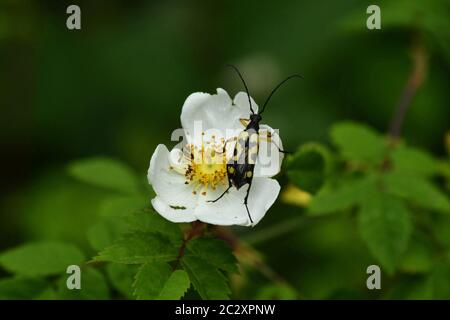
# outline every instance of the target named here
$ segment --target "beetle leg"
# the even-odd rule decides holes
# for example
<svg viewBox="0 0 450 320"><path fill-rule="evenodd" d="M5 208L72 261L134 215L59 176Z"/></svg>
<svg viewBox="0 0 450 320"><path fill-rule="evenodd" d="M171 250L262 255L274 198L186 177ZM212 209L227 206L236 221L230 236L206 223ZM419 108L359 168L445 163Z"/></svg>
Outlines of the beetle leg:
<svg viewBox="0 0 450 320"><path fill-rule="evenodd" d="M248 187L246 195L244 199L244 204L246 208L249 219L252 225L253 223L253 221L250 214L248 207L248 197L250 192L251 184L251 180L249 183L249 187Z"/></svg>
<svg viewBox="0 0 450 320"><path fill-rule="evenodd" d="M282 150L274 140L272 140L272 136L270 132L269 133L268 131L266 136L261 136L260 138L261 140L265 140L270 143L273 143L277 148L280 153L288 154L292 154L293 152Z"/></svg>
<svg viewBox="0 0 450 320"><path fill-rule="evenodd" d="M230 182L229 185L227 188L217 199L213 200L209 200L206 202L210 202L214 203L221 199L229 190L232 186Z"/></svg>
<svg viewBox="0 0 450 320"><path fill-rule="evenodd" d="M279 152L282 153L287 154L291 154L294 152L288 151L286 151L279 148L279 146L278 146L274 143L276 147L277 147Z"/></svg>

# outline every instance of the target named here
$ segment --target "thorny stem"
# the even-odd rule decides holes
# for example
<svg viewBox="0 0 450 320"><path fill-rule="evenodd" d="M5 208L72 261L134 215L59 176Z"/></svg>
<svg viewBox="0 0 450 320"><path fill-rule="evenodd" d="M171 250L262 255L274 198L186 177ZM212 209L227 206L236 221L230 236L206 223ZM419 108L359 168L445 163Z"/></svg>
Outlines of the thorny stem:
<svg viewBox="0 0 450 320"><path fill-rule="evenodd" d="M192 222L191 228L185 235L182 243L179 249L177 258L173 266L173 270L176 270L184 254L187 245L190 240L195 237L203 234L205 230L206 226L206 224L202 222L198 221L193 221L195 222Z"/></svg>
<svg viewBox="0 0 450 320"><path fill-rule="evenodd" d="M422 41L419 37L415 41L415 43L412 49L411 56L413 65L411 73L399 99L399 100L390 124L388 134L395 142L400 136L402 126L407 112L411 104L413 98L417 91L424 81L428 66L428 57Z"/></svg>

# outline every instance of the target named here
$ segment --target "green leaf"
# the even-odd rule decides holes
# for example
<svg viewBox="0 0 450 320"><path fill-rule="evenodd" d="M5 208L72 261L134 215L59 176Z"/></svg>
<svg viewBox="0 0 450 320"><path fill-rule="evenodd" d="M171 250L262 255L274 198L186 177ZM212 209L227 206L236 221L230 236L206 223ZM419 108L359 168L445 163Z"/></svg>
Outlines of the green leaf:
<svg viewBox="0 0 450 320"><path fill-rule="evenodd" d="M11 278L5 278L0 280L0 300L11 299L23 300L27 300L36 298L43 292L44 292L49 285L45 280L41 279L37 279L18 277L13 277Z"/></svg>
<svg viewBox="0 0 450 320"><path fill-rule="evenodd" d="M173 244L166 238L158 234L154 234L139 232L127 234L113 245L100 252L98 256L94 257L93 261L105 261L128 264L135 264L158 261L168 261L175 260L178 254L178 246Z"/></svg>
<svg viewBox="0 0 450 320"><path fill-rule="evenodd" d="M380 192L372 192L365 200L362 204L359 214L359 228L362 238L367 244L371 252L381 263L386 269L388 273L392 274L401 256L407 248L412 229L410 213L400 198Z"/></svg>
<svg viewBox="0 0 450 320"><path fill-rule="evenodd" d="M102 273L92 268L81 269L81 289L73 289L71 290L67 288L67 278L71 275L64 276L60 279L58 289L58 298L65 300L104 300L109 299L110 296L108 287L105 278Z"/></svg>
<svg viewBox="0 0 450 320"><path fill-rule="evenodd" d="M214 266L201 258L188 254L183 257L182 262L183 267L187 272L192 283L203 300L218 300L229 299L230 291L227 278Z"/></svg>
<svg viewBox="0 0 450 320"><path fill-rule="evenodd" d="M177 300L184 296L186 292L190 286L190 282L188 274L183 270L175 270L171 275L165 284L158 297L158 299L165 300Z"/></svg>
<svg viewBox="0 0 450 320"><path fill-rule="evenodd" d="M190 286L190 282L188 276L185 271L181 270L173 271L167 263L157 262L153 263L149 263L143 264L136 275L136 279L133 285L135 289L134 293L137 299L176 300L182 298Z"/></svg>
<svg viewBox="0 0 450 320"><path fill-rule="evenodd" d="M178 224L171 223L163 218L152 209L142 209L131 212L125 211L123 215L119 215L119 210L111 215L105 215L101 220L101 221L91 226L87 233L88 239L92 247L97 250L100 251L111 245L125 233L139 232L146 233L157 233L164 236L172 242L176 244L181 240L183 235Z"/></svg>
<svg viewBox="0 0 450 320"><path fill-rule="evenodd" d="M434 210L446 213L450 213L450 202L447 196L425 178L418 176L406 175L393 171L386 174L383 177L386 187L390 193L403 197L425 208Z"/></svg>
<svg viewBox="0 0 450 320"><path fill-rule="evenodd" d="M191 253L196 256L206 261L213 266L217 268L225 271L231 273L237 273L237 261L231 250L230 246L225 242L221 240L217 239L205 238L197 238L188 242L187 246Z"/></svg>
<svg viewBox="0 0 450 320"><path fill-rule="evenodd" d="M402 173L408 174L427 175L432 175L438 172L438 163L431 155L426 152L422 150L410 147L400 146L393 150L391 157L395 171Z"/></svg>
<svg viewBox="0 0 450 320"><path fill-rule="evenodd" d="M127 228L123 221L119 219L104 218L103 221L94 224L88 229L87 234L87 238L89 242L93 249L100 251L113 244L116 239L120 238L122 234L126 232Z"/></svg>
<svg viewBox="0 0 450 320"><path fill-rule="evenodd" d="M350 122L342 122L333 126L330 133L332 139L341 152L343 156L349 160L357 160L366 161L374 163L379 163L385 155L386 149L386 143L382 136L369 127L358 123Z"/></svg>
<svg viewBox="0 0 450 320"><path fill-rule="evenodd" d="M402 271L409 273L425 273L429 271L432 267L433 263L433 250L431 246L423 239L419 238L417 237L412 238L407 250L401 259L401 263L399 267Z"/></svg>
<svg viewBox="0 0 450 320"><path fill-rule="evenodd" d="M355 205L359 205L364 198L375 188L375 179L371 176L348 181L346 181L336 188L324 188L315 196L313 198L309 206L309 213L313 215L323 214L347 209Z"/></svg>
<svg viewBox="0 0 450 320"><path fill-rule="evenodd" d="M87 233L88 239L92 247L98 251L102 250L106 247L112 245L115 240L119 238L124 234L134 231L150 232L159 233L166 236L172 240L176 241L182 238L182 234L178 225L167 221L150 209L141 209L147 204L148 200L139 194L134 196L118 197L106 200L101 207L101 220L97 223L91 226Z"/></svg>
<svg viewBox="0 0 450 320"><path fill-rule="evenodd" d="M327 147L318 144L311 143L303 145L293 156L288 158L287 173L290 181L303 190L314 193L320 189L331 169L331 155Z"/></svg>
<svg viewBox="0 0 450 320"><path fill-rule="evenodd" d="M129 194L138 193L138 182L136 177L132 170L121 162L108 158L102 158L92 158L80 160L72 163L68 168L69 173L75 178L83 182L97 186Z"/></svg>
<svg viewBox="0 0 450 320"><path fill-rule="evenodd" d="M0 255L0 265L8 271L17 274L27 276L44 276L64 273L67 267L74 264L79 265L85 260L83 253L76 247L70 244L55 242L36 242L22 245L18 247L8 250Z"/></svg>
<svg viewBox="0 0 450 320"><path fill-rule="evenodd" d="M178 224L173 223L163 218L152 209L147 208L145 209L139 210L131 214L126 217L126 221L131 231L132 230L151 233L158 233L176 242L182 239L182 233Z"/></svg>
<svg viewBox="0 0 450 320"><path fill-rule="evenodd" d="M106 270L109 279L113 287L127 299L134 299L133 292L133 285L135 276L138 270L139 269L137 265L129 265L112 263L107 265Z"/></svg>

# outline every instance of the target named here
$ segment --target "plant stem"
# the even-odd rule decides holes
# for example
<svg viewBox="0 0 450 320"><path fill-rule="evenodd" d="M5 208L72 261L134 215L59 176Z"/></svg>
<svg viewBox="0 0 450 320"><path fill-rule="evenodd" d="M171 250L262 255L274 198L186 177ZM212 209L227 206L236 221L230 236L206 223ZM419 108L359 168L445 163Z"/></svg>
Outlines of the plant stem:
<svg viewBox="0 0 450 320"><path fill-rule="evenodd" d="M406 114L411 104L413 98L419 88L423 83L428 67L428 57L422 41L419 37L415 41L415 43L412 49L411 56L413 65L411 73L399 99L389 127L388 135L395 141L400 137L402 125L403 125Z"/></svg>
<svg viewBox="0 0 450 320"><path fill-rule="evenodd" d="M202 222L198 221L194 221L191 225L191 228L188 233L186 233L182 243L179 249L177 258L174 264L173 269L174 270L176 270L180 262L180 261L184 254L187 245L190 240L195 237L198 236L202 235L206 227L206 224Z"/></svg>

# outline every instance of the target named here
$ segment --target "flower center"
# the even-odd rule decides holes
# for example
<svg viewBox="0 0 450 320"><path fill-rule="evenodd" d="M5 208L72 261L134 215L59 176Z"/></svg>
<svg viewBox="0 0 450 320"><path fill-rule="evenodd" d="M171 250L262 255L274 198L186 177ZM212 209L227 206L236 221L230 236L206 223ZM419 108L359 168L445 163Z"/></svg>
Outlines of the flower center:
<svg viewBox="0 0 450 320"><path fill-rule="evenodd" d="M193 188L193 194L197 194L199 191L202 195L206 195L208 189L214 190L220 185L225 185L227 181L227 164L226 155L224 151L224 140L222 139L217 142L213 136L212 140L202 143L201 147L196 145L190 144L186 145L183 151L183 156L186 161L184 168L171 168L184 175L186 179L185 184L190 184Z"/></svg>
<svg viewBox="0 0 450 320"><path fill-rule="evenodd" d="M191 161L185 174L188 183L192 183L196 187L204 189L212 188L214 191L218 185L224 182L227 175L226 170L226 157L222 150L223 146L217 145L215 142L204 145L200 148L189 146L191 150Z"/></svg>

